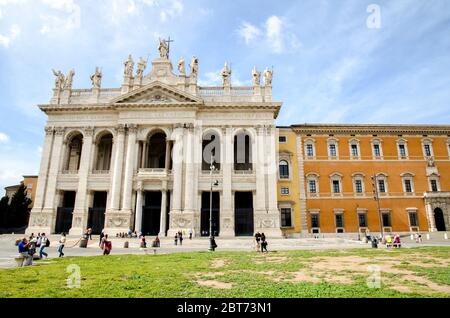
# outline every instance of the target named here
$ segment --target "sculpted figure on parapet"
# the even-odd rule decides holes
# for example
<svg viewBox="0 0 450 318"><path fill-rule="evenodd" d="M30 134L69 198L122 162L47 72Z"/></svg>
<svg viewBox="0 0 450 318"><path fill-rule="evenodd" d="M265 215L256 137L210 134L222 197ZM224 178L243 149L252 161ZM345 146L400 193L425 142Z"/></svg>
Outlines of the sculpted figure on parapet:
<svg viewBox="0 0 450 318"><path fill-rule="evenodd" d="M139 79L141 79L143 76L144 71L147 65L147 61L145 60L141 57L137 65L136 77Z"/></svg>
<svg viewBox="0 0 450 318"><path fill-rule="evenodd" d="M72 88L73 78L75 74L75 72L72 68L72 70L70 70L64 82L64 88L66 89L70 89Z"/></svg>
<svg viewBox="0 0 450 318"><path fill-rule="evenodd" d="M101 83L102 75L101 71L97 66L95 72L92 76L91 74L90 80L91 78L93 88L99 88L101 87Z"/></svg>
<svg viewBox="0 0 450 318"><path fill-rule="evenodd" d="M159 41L160 42L158 50L159 50L160 56L162 58L168 59L169 57L169 48L168 44L166 40L160 38Z"/></svg>
<svg viewBox="0 0 450 318"><path fill-rule="evenodd" d="M60 90L63 88L65 81L65 77L63 73L59 70L55 71L53 68L52 71L56 78L55 79L55 89Z"/></svg>
<svg viewBox="0 0 450 318"><path fill-rule="evenodd" d="M223 81L223 86L230 86L231 82L231 69L229 68L227 63L226 62L221 72L221 74Z"/></svg>
<svg viewBox="0 0 450 318"><path fill-rule="evenodd" d="M265 86L270 86L272 85L273 69L271 70L268 69L270 68L266 68L264 72L264 73Z"/></svg>
<svg viewBox="0 0 450 318"><path fill-rule="evenodd" d="M256 67L257 66L255 66L252 71L253 85L256 86L260 86L260 82L261 72L258 71Z"/></svg>
<svg viewBox="0 0 450 318"><path fill-rule="evenodd" d="M180 74L181 75L185 75L185 61L183 57L182 56L178 62L177 67Z"/></svg>
<svg viewBox="0 0 450 318"><path fill-rule="evenodd" d="M134 62L132 58L131 54L130 54L126 62L125 60L124 64L124 76L127 77L132 78L133 76Z"/></svg>
<svg viewBox="0 0 450 318"><path fill-rule="evenodd" d="M190 66L191 70L191 75L193 78L197 78L198 76L198 66L199 62L197 57L193 56L191 62Z"/></svg>

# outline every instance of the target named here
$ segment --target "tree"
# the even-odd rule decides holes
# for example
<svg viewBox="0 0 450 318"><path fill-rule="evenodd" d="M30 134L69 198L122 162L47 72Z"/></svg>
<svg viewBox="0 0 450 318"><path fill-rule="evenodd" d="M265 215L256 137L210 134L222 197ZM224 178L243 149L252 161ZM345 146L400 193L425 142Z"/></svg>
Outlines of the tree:
<svg viewBox="0 0 450 318"><path fill-rule="evenodd" d="M6 195L0 199L0 228L7 227L7 223L9 211L9 199Z"/></svg>
<svg viewBox="0 0 450 318"><path fill-rule="evenodd" d="M29 215L29 209L28 207L32 201L27 197L27 193L25 185L22 182L19 187L19 188L13 196L11 202L9 209L10 211L10 215L12 216L11 220L11 224L8 225L8 227L21 227L26 225L28 221Z"/></svg>

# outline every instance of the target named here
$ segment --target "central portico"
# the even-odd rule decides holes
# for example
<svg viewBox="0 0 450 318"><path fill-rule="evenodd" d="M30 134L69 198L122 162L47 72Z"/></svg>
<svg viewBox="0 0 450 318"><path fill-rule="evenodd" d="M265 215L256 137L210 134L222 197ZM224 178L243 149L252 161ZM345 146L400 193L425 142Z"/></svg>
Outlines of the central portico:
<svg viewBox="0 0 450 318"><path fill-rule="evenodd" d="M271 236L281 236L276 188L277 180L275 119L282 104L272 101L272 70L265 69L264 84L260 84L261 73L254 68L252 73L253 87L230 87L231 70L226 63L222 71L223 85L216 87L197 86L199 61L194 55L189 66L190 72L186 73L184 59L179 60L176 75L169 57L169 49L166 41L160 40L159 57L153 60L149 74L144 74L147 62L141 58L134 74L134 62L130 54L124 65L124 79L120 89L101 89L102 74L98 67L91 77L92 89L72 89L73 70L66 77L59 71L54 71L56 78L53 96L49 104L39 106L48 116L45 140L35 202L27 232L47 232L52 233L66 231L78 235L90 226L96 233L102 230L111 235L132 229L147 235L173 236L178 231L193 232L195 236L209 236L210 191L212 180L215 184L212 195L213 233L222 237L247 236L259 231ZM211 179L210 156L214 156L214 171Z"/></svg>

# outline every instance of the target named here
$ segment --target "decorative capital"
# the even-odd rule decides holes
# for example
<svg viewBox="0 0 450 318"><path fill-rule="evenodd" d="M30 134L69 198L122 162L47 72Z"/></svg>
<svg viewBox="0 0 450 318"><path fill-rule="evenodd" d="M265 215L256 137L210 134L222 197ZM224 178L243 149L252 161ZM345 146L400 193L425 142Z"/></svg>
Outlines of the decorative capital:
<svg viewBox="0 0 450 318"><path fill-rule="evenodd" d="M184 128L184 124L180 123L177 123L173 125L173 129L182 128Z"/></svg>
<svg viewBox="0 0 450 318"><path fill-rule="evenodd" d="M260 135L264 135L265 131L265 126L263 125L257 125L256 128L257 134Z"/></svg>
<svg viewBox="0 0 450 318"><path fill-rule="evenodd" d="M83 130L84 130L85 136L93 136L94 132L94 127L90 126L86 126L88 127L84 127Z"/></svg>
<svg viewBox="0 0 450 318"><path fill-rule="evenodd" d="M53 131L53 127L47 126L43 129L45 130L45 134L48 135L53 135L54 129Z"/></svg>
<svg viewBox="0 0 450 318"><path fill-rule="evenodd" d="M125 132L125 125L121 124L120 124L116 126L116 131L117 129L118 134L124 134Z"/></svg>
<svg viewBox="0 0 450 318"><path fill-rule="evenodd" d="M65 128L63 127L55 127L55 134L60 136L64 135L65 131Z"/></svg>
<svg viewBox="0 0 450 318"><path fill-rule="evenodd" d="M127 124L128 132L131 133L137 133L138 129L137 125L135 124Z"/></svg>

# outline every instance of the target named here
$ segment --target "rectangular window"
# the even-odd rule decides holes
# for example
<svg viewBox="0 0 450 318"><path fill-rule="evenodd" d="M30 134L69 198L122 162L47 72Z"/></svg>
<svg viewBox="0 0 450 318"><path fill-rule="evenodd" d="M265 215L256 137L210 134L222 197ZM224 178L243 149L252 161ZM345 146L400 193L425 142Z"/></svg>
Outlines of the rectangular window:
<svg viewBox="0 0 450 318"><path fill-rule="evenodd" d="M386 193L385 181L383 180L378 180L378 189L379 193Z"/></svg>
<svg viewBox="0 0 450 318"><path fill-rule="evenodd" d="M418 216L417 212L410 212L409 215L410 225L411 227L415 227L418 226Z"/></svg>
<svg viewBox="0 0 450 318"><path fill-rule="evenodd" d="M438 192L438 189L437 180L430 180L431 188L432 192Z"/></svg>
<svg viewBox="0 0 450 318"><path fill-rule="evenodd" d="M359 213L358 215L358 219L359 227L367 227L367 218L366 213Z"/></svg>
<svg viewBox="0 0 450 318"><path fill-rule="evenodd" d="M30 184L27 185L27 189L31 190L33 186L34 185L30 183Z"/></svg>
<svg viewBox="0 0 450 318"><path fill-rule="evenodd" d="M314 155L313 146L312 144L308 144L306 145L307 155L309 157L313 157Z"/></svg>
<svg viewBox="0 0 450 318"><path fill-rule="evenodd" d="M340 182L337 180L333 180L333 193L340 193Z"/></svg>
<svg viewBox="0 0 450 318"><path fill-rule="evenodd" d="M363 193L362 182L362 180L355 180L355 187L356 193Z"/></svg>
<svg viewBox="0 0 450 318"><path fill-rule="evenodd" d="M285 136L279 136L279 143L286 143L287 141L287 137Z"/></svg>
<svg viewBox="0 0 450 318"><path fill-rule="evenodd" d="M339 214L335 214L336 229L337 228L343 228L344 226L344 221L343 214L341 213L337 213Z"/></svg>
<svg viewBox="0 0 450 318"><path fill-rule="evenodd" d="M391 222L390 213L382 213L382 219L384 228L385 227L391 227Z"/></svg>
<svg viewBox="0 0 450 318"><path fill-rule="evenodd" d="M374 144L373 147L373 152L374 156L379 157L381 156L381 153L379 144Z"/></svg>
<svg viewBox="0 0 450 318"><path fill-rule="evenodd" d="M429 144L426 144L424 145L425 155L429 157L430 156L432 156L431 152L431 148Z"/></svg>
<svg viewBox="0 0 450 318"><path fill-rule="evenodd" d="M314 228L318 228L320 227L320 223L319 214L317 213L313 213L315 214L311 214L311 227Z"/></svg>
<svg viewBox="0 0 450 318"><path fill-rule="evenodd" d="M351 147L352 156L354 157L358 157L358 146L356 144L352 144Z"/></svg>
<svg viewBox="0 0 450 318"><path fill-rule="evenodd" d="M400 144L399 147L399 151L400 157L405 158L406 158L406 149L404 144Z"/></svg>
<svg viewBox="0 0 450 318"><path fill-rule="evenodd" d="M292 226L291 213L291 208L281 208L281 226L284 227L290 227Z"/></svg>
<svg viewBox="0 0 450 318"><path fill-rule="evenodd" d="M316 182L315 180L309 180L309 192L312 193L317 193L317 189Z"/></svg>
<svg viewBox="0 0 450 318"><path fill-rule="evenodd" d="M334 157L337 156L336 145L334 144L330 144L329 146L329 150L330 156Z"/></svg>
<svg viewBox="0 0 450 318"><path fill-rule="evenodd" d="M405 186L405 190L407 193L411 193L412 191L412 187L411 180L407 179L408 180L404 180Z"/></svg>
<svg viewBox="0 0 450 318"><path fill-rule="evenodd" d="M281 194L284 195L288 195L289 193L289 188L287 187L281 187Z"/></svg>

